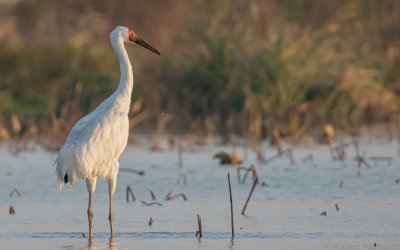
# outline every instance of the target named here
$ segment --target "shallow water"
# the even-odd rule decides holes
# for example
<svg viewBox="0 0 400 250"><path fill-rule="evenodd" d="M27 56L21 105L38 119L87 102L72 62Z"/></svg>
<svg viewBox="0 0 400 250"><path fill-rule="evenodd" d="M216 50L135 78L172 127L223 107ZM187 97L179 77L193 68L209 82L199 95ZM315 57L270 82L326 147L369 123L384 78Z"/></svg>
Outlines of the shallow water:
<svg viewBox="0 0 400 250"><path fill-rule="evenodd" d="M87 194L85 183L81 181L71 192L68 187L59 191L53 165L55 155L38 149L14 156L10 154L6 144L0 145L0 249L155 249L350 249L400 249L400 221L399 217L400 195L400 185L395 181L400 178L400 172L397 142L384 141L378 142L364 141L360 146L364 156L388 156L393 158L393 163L369 161L371 168L358 168L354 158L354 148L348 148L346 162L332 161L326 146L294 146L295 165L291 165L287 158L280 158L266 165L257 165L260 181L268 183L268 187L257 186L246 210L246 217L240 214L252 185L249 177L245 184L238 184L235 167L221 167L211 156L220 149L231 152L231 148L215 146L202 147L194 152L183 152L184 167L179 169L177 151L161 152L152 152L141 146L128 146L121 158L121 168L144 169L145 175L141 176L127 172L120 172L116 191L113 202L115 215L115 238L109 242L108 205L107 183L100 179L93 199L93 218L94 238L90 243L83 235L87 236ZM231 176L235 222L235 238L231 241L230 224L230 208L227 175L229 171ZM189 200L175 199L167 202L164 197L172 189L174 194L185 193ZM127 185L131 185L137 201L127 203L124 198ZM203 239L195 238L197 227L197 214L201 214L203 227ZM154 192L156 199L162 206L145 206L140 201L151 202L150 190ZM244 167L256 162L254 154L249 151ZM301 159L311 152L314 157L314 163L302 163ZM177 178L183 172L187 177L187 185L177 184ZM8 196L15 187L21 193L21 197ZM16 214L8 215L10 205L14 206ZM275 153L274 149L268 148L269 157ZM153 225L147 226L151 216L154 220ZM319 215L326 210L327 216ZM343 180L343 188L338 187ZM243 149L237 148L241 154ZM340 208L337 212L335 204Z"/></svg>

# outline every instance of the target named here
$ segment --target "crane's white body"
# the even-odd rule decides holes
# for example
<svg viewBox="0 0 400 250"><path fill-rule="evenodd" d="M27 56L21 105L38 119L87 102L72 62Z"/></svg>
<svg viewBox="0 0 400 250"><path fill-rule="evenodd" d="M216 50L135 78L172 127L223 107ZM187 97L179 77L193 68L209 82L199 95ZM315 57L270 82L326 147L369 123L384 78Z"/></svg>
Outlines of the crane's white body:
<svg viewBox="0 0 400 250"><path fill-rule="evenodd" d="M79 120L72 128L67 138L65 143L60 150L55 161L57 177L61 188L64 183L64 177L67 173L69 186L72 188L79 179L86 179L87 187L88 191L93 193L96 187L96 181L98 177L108 180L110 193L115 193L116 182L119 166L119 158L126 146L129 132L129 125L128 114L130 106L133 83L133 76L132 69L129 58L123 43L128 41L127 32L127 28L123 27L117 27L110 35L112 45L118 57L120 63L121 77L117 90L109 97L105 100L93 111Z"/></svg>
<svg viewBox="0 0 400 250"><path fill-rule="evenodd" d="M132 68L126 51L124 46L124 42L132 42L144 47L157 54L160 55L159 51L148 44L131 30L125 27L118 26L110 33L111 43L119 59L121 74L120 82L116 91L93 111L78 121L71 130L67 138L65 143L60 150L55 161L56 167L56 172L61 188L67 181L72 189L79 179L86 179L86 183L89 194L87 215L89 224L89 239L92 240L92 221L93 217L92 204L92 195L95 190L98 177L108 180L109 202L109 218L110 223L111 239L113 238L113 221L112 196L115 191L119 166L119 158L126 146L129 132L129 124L128 115L130 107L132 88L133 90L133 77Z"/></svg>

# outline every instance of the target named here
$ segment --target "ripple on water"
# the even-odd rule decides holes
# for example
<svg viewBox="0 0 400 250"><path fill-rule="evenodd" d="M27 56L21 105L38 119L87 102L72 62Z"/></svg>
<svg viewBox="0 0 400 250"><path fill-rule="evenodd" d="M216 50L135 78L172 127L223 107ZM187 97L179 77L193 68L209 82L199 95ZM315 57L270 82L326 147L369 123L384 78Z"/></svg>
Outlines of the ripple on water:
<svg viewBox="0 0 400 250"><path fill-rule="evenodd" d="M400 234L378 234L364 233L332 232L279 232L275 233L257 232L240 232L235 234L235 239L248 238L271 239L319 239L340 238L347 239L366 238L370 237L377 238L400 238ZM115 233L115 238L149 239L195 239L195 232L131 232L129 233ZM73 239L86 238L87 236L80 232L38 232L36 233L21 233L15 234L11 237L27 239L31 238L46 239ZM203 239L229 239L231 236L231 232L203 232ZM93 238L104 239L109 239L109 232L105 232L103 233L93 233ZM2 235L2 238L12 236L10 235Z"/></svg>

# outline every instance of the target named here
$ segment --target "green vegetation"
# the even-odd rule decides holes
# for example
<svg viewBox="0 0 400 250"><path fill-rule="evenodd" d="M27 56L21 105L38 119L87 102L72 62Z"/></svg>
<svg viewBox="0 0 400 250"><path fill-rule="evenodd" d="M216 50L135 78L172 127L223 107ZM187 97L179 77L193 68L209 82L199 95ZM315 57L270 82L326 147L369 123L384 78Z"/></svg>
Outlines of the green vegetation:
<svg viewBox="0 0 400 250"><path fill-rule="evenodd" d="M224 135L233 133L248 137L258 138L268 135L277 127L285 134L300 137L310 129L328 122L347 130L360 125L385 122L395 119L399 110L400 76L400 34L398 24L400 17L400 2L393 0L346 0L327 1L309 0L231 1L227 0L207 1L165 1L161 4L132 1L65 1L31 0L3 6L4 24L0 34L0 119L5 123L12 114L17 114L27 125L40 124L41 129L57 127L57 131L64 135L71 124L83 114L88 112L113 91L118 81L118 63L108 41L108 32L117 24L131 26L142 36L161 50L162 57L157 58L135 48L134 54L135 88L134 98L142 105L132 115L147 114L138 127L155 128L164 122L162 113L173 114L167 129L178 132L199 131Z"/></svg>

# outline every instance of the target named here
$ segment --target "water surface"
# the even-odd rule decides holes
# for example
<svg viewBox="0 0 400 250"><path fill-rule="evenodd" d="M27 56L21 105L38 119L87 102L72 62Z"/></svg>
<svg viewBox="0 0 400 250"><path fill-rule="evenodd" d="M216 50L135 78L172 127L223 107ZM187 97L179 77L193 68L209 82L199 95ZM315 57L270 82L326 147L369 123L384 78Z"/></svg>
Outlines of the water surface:
<svg viewBox="0 0 400 250"><path fill-rule="evenodd" d="M179 169L177 151L153 152L142 146L129 145L121 158L121 168L145 170L145 176L120 171L117 190L114 196L115 228L115 238L110 243L109 238L107 183L100 179L93 199L93 218L94 238L90 243L87 238L87 193L85 183L80 181L74 190L59 190L53 164L56 155L39 149L23 152L15 156L9 152L7 144L0 145L0 241L2 249L182 249L338 249L350 248L367 249L371 247L382 249L400 249L400 185L395 181L400 178L399 158L397 154L398 144L389 141L379 142L364 141L361 145L362 156L389 156L394 160L390 163L369 161L371 168L364 167L358 168L353 149L348 148L346 162L332 161L326 146L294 146L294 155L296 162L293 166L287 158L280 158L266 165L257 164L254 154L249 150L243 166L256 163L261 182L267 183L268 187L257 185L246 211L246 217L240 214L252 184L250 177L244 185L238 183L235 167L221 166L211 156L219 150L232 151L229 147L207 146L183 154L184 167ZM228 171L231 175L234 206L235 238L231 240L230 225L230 208L227 175ZM184 193L188 198L187 202L179 198L169 201L165 201L165 196L171 189L173 194ZM202 239L196 238L197 214L201 214L204 234ZM125 190L129 184L134 191L137 201L126 203ZM151 190L162 205L146 206L139 201L152 202ZM302 159L311 152L315 158L313 163L301 163ZM182 173L187 176L187 184L177 183L177 178ZM8 196L15 187L21 193L21 197ZM15 208L16 214L8 215L10 205ZM275 149L267 148L269 157L275 153ZM147 224L151 216L154 220L152 227ZM242 153L242 149L237 148L238 153ZM319 215L325 211L327 216ZM338 187L343 180L343 187Z"/></svg>

